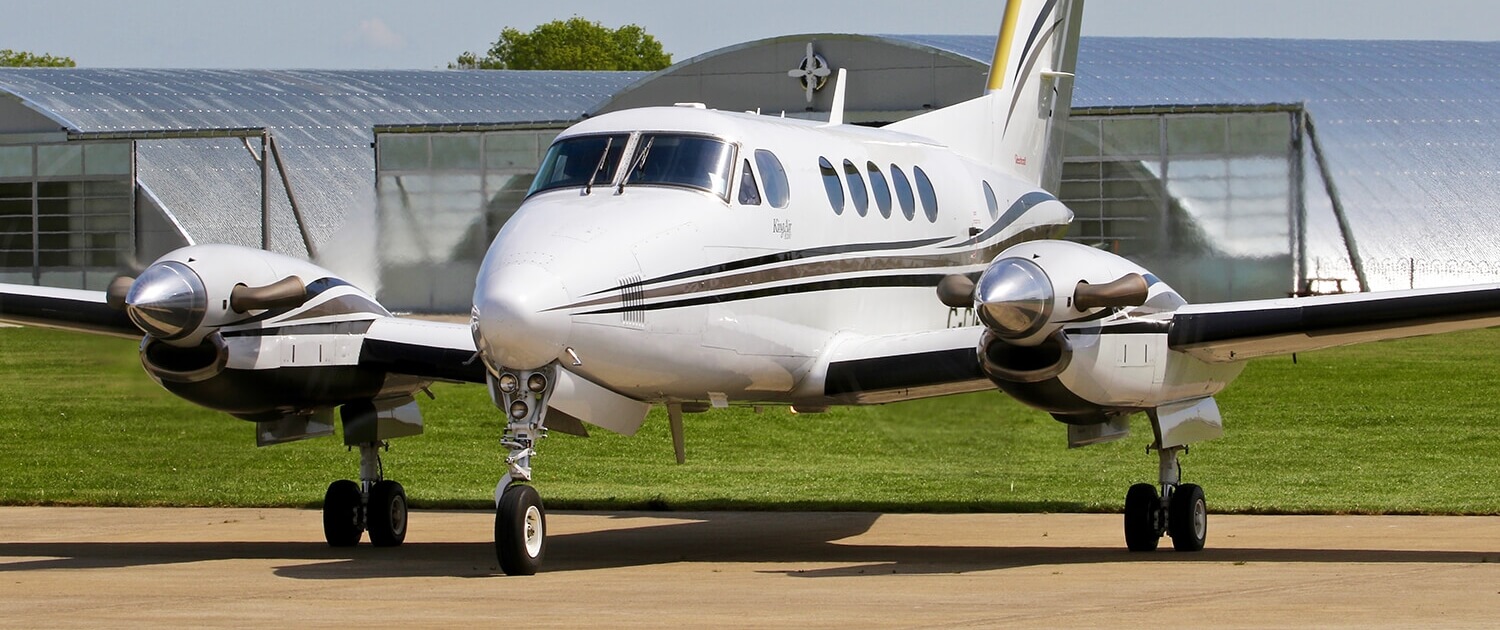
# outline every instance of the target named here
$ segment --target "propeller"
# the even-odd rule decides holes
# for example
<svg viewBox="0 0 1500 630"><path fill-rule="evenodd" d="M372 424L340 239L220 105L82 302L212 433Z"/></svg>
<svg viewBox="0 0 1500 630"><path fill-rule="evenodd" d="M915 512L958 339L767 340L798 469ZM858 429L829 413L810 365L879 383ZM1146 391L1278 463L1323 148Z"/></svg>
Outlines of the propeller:
<svg viewBox="0 0 1500 630"><path fill-rule="evenodd" d="M809 42L807 46L805 56L798 68L788 71L788 76L799 79L804 85L806 92L806 100L811 104L815 91L823 87L832 71L825 60L815 53L813 43Z"/></svg>

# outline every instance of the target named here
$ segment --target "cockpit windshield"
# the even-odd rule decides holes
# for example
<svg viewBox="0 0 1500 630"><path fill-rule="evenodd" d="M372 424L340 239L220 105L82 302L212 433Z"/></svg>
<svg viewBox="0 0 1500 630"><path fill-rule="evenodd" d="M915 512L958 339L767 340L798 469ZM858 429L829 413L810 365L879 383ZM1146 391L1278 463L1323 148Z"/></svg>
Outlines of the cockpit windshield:
<svg viewBox="0 0 1500 630"><path fill-rule="evenodd" d="M527 195L550 189L573 187L600 186L607 187L612 183L614 174L629 140L629 134L607 134L570 137L556 142L551 146Z"/></svg>
<svg viewBox="0 0 1500 630"><path fill-rule="evenodd" d="M724 141L704 136L664 133L644 133L639 139L623 182L624 186L645 185L684 186L703 190L727 199L733 155L733 147Z"/></svg>

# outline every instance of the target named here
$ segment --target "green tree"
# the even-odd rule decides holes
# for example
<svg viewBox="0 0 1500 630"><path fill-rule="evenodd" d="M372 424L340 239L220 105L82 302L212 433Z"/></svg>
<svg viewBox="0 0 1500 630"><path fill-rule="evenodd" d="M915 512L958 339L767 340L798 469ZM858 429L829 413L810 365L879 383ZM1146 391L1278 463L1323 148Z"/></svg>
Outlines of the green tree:
<svg viewBox="0 0 1500 630"><path fill-rule="evenodd" d="M449 69L585 70L632 71L656 71L671 65L671 55L663 52L661 43L637 25L631 24L614 29L575 16L565 21L557 20L540 25L527 34L507 26L483 58L472 52L465 52L449 65Z"/></svg>
<svg viewBox="0 0 1500 630"><path fill-rule="evenodd" d="M0 49L0 67L76 67L76 63L72 58L63 56L56 56L49 54L36 54L24 51L16 51L9 49Z"/></svg>

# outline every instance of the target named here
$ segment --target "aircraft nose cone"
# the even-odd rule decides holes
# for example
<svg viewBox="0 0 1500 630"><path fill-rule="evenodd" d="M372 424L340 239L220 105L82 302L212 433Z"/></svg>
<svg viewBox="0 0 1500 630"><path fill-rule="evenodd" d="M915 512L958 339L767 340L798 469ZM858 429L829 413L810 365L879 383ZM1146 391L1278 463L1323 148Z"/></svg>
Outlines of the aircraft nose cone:
<svg viewBox="0 0 1500 630"><path fill-rule="evenodd" d="M133 283L125 298L127 315L140 327L152 336L164 340L175 340L189 335L201 324L206 314L207 306L206 290L200 277L186 265L174 260L152 264Z"/></svg>
<svg viewBox="0 0 1500 630"><path fill-rule="evenodd" d="M472 326L477 346L487 365L496 372L501 369L528 370L543 367L564 353L569 340L571 319L564 311L554 309L568 304L569 296L561 282L555 275L536 265L522 264L504 266L482 272L475 294Z"/></svg>

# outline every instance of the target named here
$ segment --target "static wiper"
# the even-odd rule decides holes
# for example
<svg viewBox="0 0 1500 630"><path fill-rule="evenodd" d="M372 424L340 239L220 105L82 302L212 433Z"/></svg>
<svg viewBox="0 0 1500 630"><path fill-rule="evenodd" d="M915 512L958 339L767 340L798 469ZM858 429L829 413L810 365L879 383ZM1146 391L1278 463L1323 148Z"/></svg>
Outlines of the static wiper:
<svg viewBox="0 0 1500 630"><path fill-rule="evenodd" d="M610 150L612 147L613 137L609 137L599 160L586 185L585 190L585 194L591 194L592 188L599 172L603 170L610 154Z"/></svg>
<svg viewBox="0 0 1500 630"><path fill-rule="evenodd" d="M642 167L649 154L655 139L655 136L649 138L644 146L639 152L627 169L624 177L622 177L617 189L617 194L622 193L626 183L635 171Z"/></svg>

